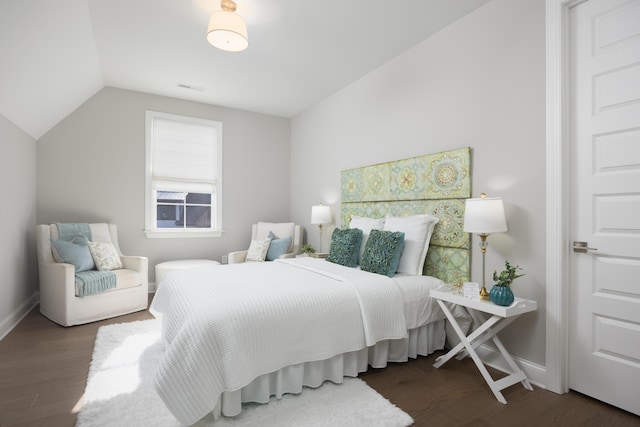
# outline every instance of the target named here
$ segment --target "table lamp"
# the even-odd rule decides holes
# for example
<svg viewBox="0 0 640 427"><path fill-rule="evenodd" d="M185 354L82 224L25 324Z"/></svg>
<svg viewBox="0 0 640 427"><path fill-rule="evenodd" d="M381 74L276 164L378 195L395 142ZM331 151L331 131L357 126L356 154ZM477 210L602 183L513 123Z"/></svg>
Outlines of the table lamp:
<svg viewBox="0 0 640 427"><path fill-rule="evenodd" d="M488 235L501 232L506 232L507 228L504 211L503 203L501 198L487 198L485 193L481 193L480 198L475 198L467 199L465 203L464 231L470 233L475 233L479 235L481 240L480 245L482 256L482 287L480 293L480 299L488 300L489 296L485 286L485 258L488 245L487 240Z"/></svg>
<svg viewBox="0 0 640 427"><path fill-rule="evenodd" d="M319 252L322 253L323 225L331 223L331 211L330 206L320 204L312 206L311 220L311 224L316 224L319 226L320 240L320 248Z"/></svg>

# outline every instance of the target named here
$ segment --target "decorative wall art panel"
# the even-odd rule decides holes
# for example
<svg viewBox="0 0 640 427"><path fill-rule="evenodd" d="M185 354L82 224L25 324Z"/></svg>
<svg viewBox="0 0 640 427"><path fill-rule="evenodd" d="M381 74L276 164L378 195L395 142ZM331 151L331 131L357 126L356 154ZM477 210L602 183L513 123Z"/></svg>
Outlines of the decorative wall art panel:
<svg viewBox="0 0 640 427"><path fill-rule="evenodd" d="M465 199L471 197L470 158L470 147L459 149L353 169L343 171L341 176L342 198L341 215L343 228L348 228L352 215L374 218L381 218L387 215L402 216L421 214L430 214L440 219L433 233L423 274L438 277L448 283L457 283L470 280L470 234L463 232Z"/></svg>
<svg viewBox="0 0 640 427"><path fill-rule="evenodd" d="M342 202L407 200L415 200L457 198L467 198L471 195L470 172L470 147L390 162L348 170L342 172Z"/></svg>

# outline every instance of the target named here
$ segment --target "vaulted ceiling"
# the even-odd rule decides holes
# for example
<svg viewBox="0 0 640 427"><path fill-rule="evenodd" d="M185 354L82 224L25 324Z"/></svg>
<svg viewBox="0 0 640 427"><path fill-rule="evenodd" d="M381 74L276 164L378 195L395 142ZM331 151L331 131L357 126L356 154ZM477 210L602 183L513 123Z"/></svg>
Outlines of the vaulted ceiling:
<svg viewBox="0 0 640 427"><path fill-rule="evenodd" d="M246 19L249 36L249 49L238 53L220 51L208 44L205 37L209 15L221 7L218 0L0 0L0 113L37 139L103 87L110 86L285 117L292 117L400 54L490 0L341 0L236 0L238 14Z"/></svg>

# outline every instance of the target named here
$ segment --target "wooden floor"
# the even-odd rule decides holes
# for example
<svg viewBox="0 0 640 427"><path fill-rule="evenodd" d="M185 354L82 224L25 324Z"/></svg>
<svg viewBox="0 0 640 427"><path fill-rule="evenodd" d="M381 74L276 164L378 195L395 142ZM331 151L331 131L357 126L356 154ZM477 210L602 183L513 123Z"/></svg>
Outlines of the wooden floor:
<svg viewBox="0 0 640 427"><path fill-rule="evenodd" d="M531 392L517 384L503 391L509 404L503 405L497 402L471 360L452 360L439 369L432 368L437 354L400 364L392 364L383 370L372 370L360 375L368 384L415 419L415 426L471 426L475 427L490 426L640 426L640 418L574 392L559 395L536 388ZM75 410L84 390L97 329L102 325L148 319L152 317L148 311L141 312L105 321L69 328L59 326L42 316L36 307L0 343L0 426L75 426ZM492 370L496 378L500 375Z"/></svg>

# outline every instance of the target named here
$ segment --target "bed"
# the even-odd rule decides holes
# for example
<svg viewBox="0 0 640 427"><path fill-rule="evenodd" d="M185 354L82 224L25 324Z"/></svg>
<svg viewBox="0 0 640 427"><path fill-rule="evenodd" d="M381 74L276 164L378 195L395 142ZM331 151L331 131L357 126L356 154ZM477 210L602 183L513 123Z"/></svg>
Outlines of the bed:
<svg viewBox="0 0 640 427"><path fill-rule="evenodd" d="M342 226L335 234L356 232L379 219L385 218L383 225L412 223L413 219L433 223L423 245L408 238L413 232L406 228L406 240L397 262L398 273L389 275L372 272L367 263L371 255L358 250L356 267L342 262L333 249L341 241L332 235L331 261L306 257L263 263L218 266L178 271L167 276L159 286L150 309L161 321L166 350L154 381L155 388L171 412L183 423L191 425L207 414L233 416L241 412L243 402L267 403L271 396L302 392L304 386L318 388L326 379L340 384L345 376L356 376L371 366L379 369L390 362L403 362L444 348L447 327L444 314L429 296L429 290L470 279L469 236L463 232L464 199L470 197L469 147L445 152L343 171L341 176L342 194L341 214ZM374 227L362 234L372 240L381 234ZM456 310L457 317L469 318L464 310Z"/></svg>

